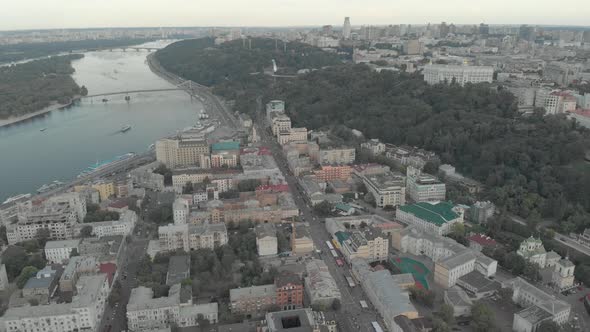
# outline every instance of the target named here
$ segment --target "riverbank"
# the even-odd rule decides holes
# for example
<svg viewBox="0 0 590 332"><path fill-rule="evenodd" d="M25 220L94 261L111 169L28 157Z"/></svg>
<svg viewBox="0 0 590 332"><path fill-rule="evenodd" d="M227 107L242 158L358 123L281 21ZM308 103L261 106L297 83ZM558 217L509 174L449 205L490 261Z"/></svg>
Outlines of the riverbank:
<svg viewBox="0 0 590 332"><path fill-rule="evenodd" d="M10 117L6 119L0 119L0 128L6 126L12 125L21 122L52 112L52 111L64 109L69 107L82 96L77 95L73 97L71 102L64 104L55 103L41 110L16 117Z"/></svg>

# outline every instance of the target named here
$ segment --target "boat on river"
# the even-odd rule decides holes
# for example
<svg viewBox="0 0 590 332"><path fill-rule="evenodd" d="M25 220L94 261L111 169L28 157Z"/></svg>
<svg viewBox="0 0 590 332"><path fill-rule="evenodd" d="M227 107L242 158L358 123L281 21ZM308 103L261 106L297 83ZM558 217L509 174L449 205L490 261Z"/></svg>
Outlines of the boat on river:
<svg viewBox="0 0 590 332"><path fill-rule="evenodd" d="M130 125L127 125L123 126L120 130L121 133L124 133L128 131L132 128Z"/></svg>

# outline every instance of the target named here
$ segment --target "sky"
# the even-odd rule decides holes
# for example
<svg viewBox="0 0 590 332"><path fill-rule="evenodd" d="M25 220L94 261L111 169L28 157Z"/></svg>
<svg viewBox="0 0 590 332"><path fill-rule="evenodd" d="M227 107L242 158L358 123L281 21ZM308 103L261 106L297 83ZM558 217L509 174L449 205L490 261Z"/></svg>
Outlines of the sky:
<svg viewBox="0 0 590 332"><path fill-rule="evenodd" d="M419 24L445 22L459 24L478 24L482 22L492 24L586 25L590 25L590 0L378 0L173 0L0 0L0 30L111 27L216 26L316 26L328 24L340 26L345 16L350 16L352 25L375 24Z"/></svg>

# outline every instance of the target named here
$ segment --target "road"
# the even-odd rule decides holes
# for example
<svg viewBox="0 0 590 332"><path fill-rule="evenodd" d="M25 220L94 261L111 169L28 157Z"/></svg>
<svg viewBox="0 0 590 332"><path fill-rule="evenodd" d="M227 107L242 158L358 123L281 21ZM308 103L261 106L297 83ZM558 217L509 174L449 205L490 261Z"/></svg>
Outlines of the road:
<svg viewBox="0 0 590 332"><path fill-rule="evenodd" d="M364 300L370 303L359 285L351 289L348 284L344 276L350 276L350 268L337 266L334 258L329 254L325 242L332 239L321 220L316 216L304 199L304 195L299 188L297 184L297 179L292 175L287 166L287 162L281 148L274 138L269 136L266 130L259 129L263 144L269 147L281 171L284 175L287 182L292 190L294 200L301 213L303 220L309 222L310 226L310 231L315 247L323 251L322 258L336 282L342 294L341 308L337 315L337 319L340 331L357 331L366 332L373 331L371 324L372 321L380 321L377 313L373 310L363 310L360 306L360 301ZM259 120L258 125L264 122Z"/></svg>
<svg viewBox="0 0 590 332"><path fill-rule="evenodd" d="M169 82L184 89L188 93L202 102L205 109L212 115L217 116L224 125L235 130L235 129L239 128L238 122L235 118L218 97L213 94L208 87L199 84L191 81L190 82L190 88L187 83L190 81L188 81L167 71L160 66L153 53L147 56L148 65L155 74Z"/></svg>
<svg viewBox="0 0 590 332"><path fill-rule="evenodd" d="M128 246L125 256L120 267L118 267L119 272L116 279L121 283L121 300L112 307L107 303L99 331L108 331L108 326L111 326L110 332L117 332L127 330L126 307L129 300L131 289L138 286L136 278L139 260L146 252L148 243L147 239L132 238L131 242Z"/></svg>

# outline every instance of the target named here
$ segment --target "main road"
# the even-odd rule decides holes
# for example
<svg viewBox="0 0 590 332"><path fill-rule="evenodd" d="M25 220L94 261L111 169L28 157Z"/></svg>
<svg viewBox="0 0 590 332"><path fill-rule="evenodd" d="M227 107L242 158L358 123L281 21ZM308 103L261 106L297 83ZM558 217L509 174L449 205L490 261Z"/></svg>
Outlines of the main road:
<svg viewBox="0 0 590 332"><path fill-rule="evenodd" d="M304 198L304 194L299 188L297 180L292 174L288 168L286 159L280 146L273 137L268 134L266 130L259 128L258 132L260 133L263 143L270 148L273 155L290 188L292 189L294 201L299 209L303 220L309 222L312 239L316 248L321 250L326 253L320 256L326 264L331 274L334 278L342 295L341 308L336 314L340 330L345 331L354 331L369 332L373 331L371 324L372 321L380 321L379 316L373 308L369 309L362 309L359 301L364 300L370 305L360 285L350 289L345 277L350 275L350 270L346 267L339 267L327 250L326 241L330 241L331 237L325 228L320 218L316 216ZM263 116L259 116L258 124L264 124Z"/></svg>

